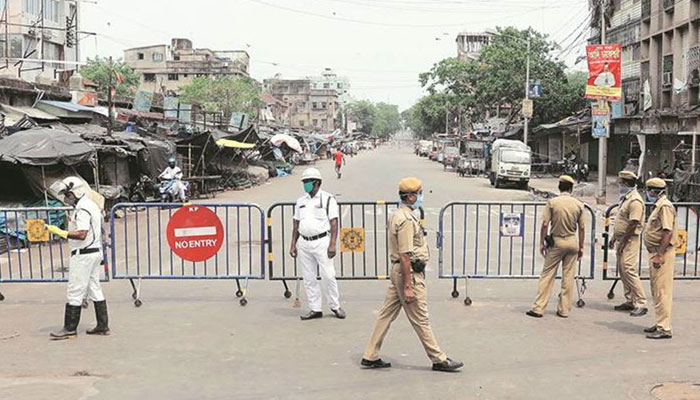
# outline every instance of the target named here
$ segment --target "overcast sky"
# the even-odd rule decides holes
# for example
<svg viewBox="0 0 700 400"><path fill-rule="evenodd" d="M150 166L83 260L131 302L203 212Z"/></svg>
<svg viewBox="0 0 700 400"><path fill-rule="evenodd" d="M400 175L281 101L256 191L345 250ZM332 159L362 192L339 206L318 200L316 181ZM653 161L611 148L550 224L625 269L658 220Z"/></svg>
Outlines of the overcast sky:
<svg viewBox="0 0 700 400"><path fill-rule="evenodd" d="M215 49L246 49L251 57L250 73L258 81L280 72L283 77L295 78L319 74L324 67L330 67L350 79L353 98L396 103L403 111L424 94L417 80L418 73L428 70L439 59L456 56L455 35L461 31L480 31L500 26L532 27L547 34L567 49L562 55L569 65L584 52L585 20L589 15L587 0L227 0L97 0L97 4L82 3L81 30L95 32L98 36L84 38L81 43L82 57L109 56L121 57L125 48L155 44L169 44L172 37L184 37L192 39L194 46ZM584 70L584 62L574 67Z"/></svg>

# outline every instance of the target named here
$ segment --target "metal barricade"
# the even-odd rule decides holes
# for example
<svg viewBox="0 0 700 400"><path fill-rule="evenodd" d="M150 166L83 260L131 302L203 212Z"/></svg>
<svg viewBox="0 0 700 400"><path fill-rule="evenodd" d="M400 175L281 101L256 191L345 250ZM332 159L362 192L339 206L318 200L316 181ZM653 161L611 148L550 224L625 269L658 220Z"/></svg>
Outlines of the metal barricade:
<svg viewBox="0 0 700 400"><path fill-rule="evenodd" d="M160 203L119 203L112 208L110 221L112 254L112 279L128 279L133 289L132 297L137 308L141 306L141 281L145 279L176 280L235 280L237 287L236 296L240 298L240 304L244 307L247 303L248 280L265 280L265 222L264 211L256 204L196 204L214 212L221 222L223 239L221 246L212 257L204 261L187 261L175 254L171 249L167 239L166 228L171 217L183 205ZM242 288L240 280L245 281Z"/></svg>
<svg viewBox="0 0 700 400"><path fill-rule="evenodd" d="M437 243L439 253L439 279L453 279L452 297L458 297L457 283L458 279L465 279L465 305L471 305L472 301L468 293L468 279L532 279L539 278L543 264L539 251L539 237L543 213L546 203L542 202L451 202L440 210ZM576 278L578 297L577 306L582 307L586 304L582 298L586 288L586 280L594 279L595 255L595 240L596 223L594 211L586 205L588 217L585 223L586 235L584 257L579 261L576 273Z"/></svg>
<svg viewBox="0 0 700 400"><path fill-rule="evenodd" d="M390 213L400 205L396 202L375 201L377 202L338 202L339 210L338 236L340 243L335 261L337 280L372 280L389 278L391 265L388 247L389 238L388 225ZM284 288L284 296L289 299L292 295L286 282L291 280L296 282L296 299L299 299L299 286L302 276L296 260L289 255L293 223L294 203L275 203L267 210L268 234L268 253L269 279L273 281L282 281ZM344 240L350 242L345 245L347 251L342 251ZM320 278L317 268L317 280ZM421 220L423 214L421 209Z"/></svg>
<svg viewBox="0 0 700 400"><path fill-rule="evenodd" d="M47 240L34 242L29 241L27 229L28 221L35 220L65 228L67 227L67 215L72 209L68 207L34 207L30 208L0 208L0 283L63 282L68 281L68 271L70 252L67 241L47 234ZM105 274L102 279L108 280L107 267L105 263ZM0 292L0 301L5 299Z"/></svg>
<svg viewBox="0 0 700 400"><path fill-rule="evenodd" d="M677 250L674 279L681 280L693 280L700 279L698 256L700 240L700 203L674 203L677 212L676 223L676 228L679 232L679 237L682 242ZM607 295L608 299L615 298L614 290L620 278L616 251L609 252L609 244L612 226L619 204L607 208L605 215L605 223L603 237L603 280L610 280L614 281ZM642 243L640 247L638 270L641 279L649 279L649 272L647 252ZM654 205L648 202L646 217L650 215Z"/></svg>

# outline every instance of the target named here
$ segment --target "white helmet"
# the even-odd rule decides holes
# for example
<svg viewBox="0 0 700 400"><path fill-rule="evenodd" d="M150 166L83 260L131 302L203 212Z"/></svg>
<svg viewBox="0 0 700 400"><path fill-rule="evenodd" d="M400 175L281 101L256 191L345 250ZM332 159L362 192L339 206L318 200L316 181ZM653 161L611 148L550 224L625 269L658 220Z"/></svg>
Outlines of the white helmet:
<svg viewBox="0 0 700 400"><path fill-rule="evenodd" d="M59 192L59 194L64 195L68 192L72 192L75 197L79 199L85 195L87 190L87 186L83 180L75 176L71 176L64 179L62 181L63 188Z"/></svg>
<svg viewBox="0 0 700 400"><path fill-rule="evenodd" d="M314 168L307 168L303 173L301 179L302 181L314 179L321 181L322 181L322 177L321 172Z"/></svg>

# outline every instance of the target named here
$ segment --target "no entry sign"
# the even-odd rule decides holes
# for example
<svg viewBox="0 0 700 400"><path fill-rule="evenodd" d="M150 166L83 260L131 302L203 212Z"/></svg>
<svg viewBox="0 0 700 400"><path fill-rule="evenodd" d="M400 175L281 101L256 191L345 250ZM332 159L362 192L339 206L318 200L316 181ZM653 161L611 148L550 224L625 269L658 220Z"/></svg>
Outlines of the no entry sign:
<svg viewBox="0 0 700 400"><path fill-rule="evenodd" d="M171 217L166 228L166 233L169 246L174 253L185 260L194 262L207 260L215 255L223 245L223 226L218 216L208 208L196 205L182 206Z"/></svg>

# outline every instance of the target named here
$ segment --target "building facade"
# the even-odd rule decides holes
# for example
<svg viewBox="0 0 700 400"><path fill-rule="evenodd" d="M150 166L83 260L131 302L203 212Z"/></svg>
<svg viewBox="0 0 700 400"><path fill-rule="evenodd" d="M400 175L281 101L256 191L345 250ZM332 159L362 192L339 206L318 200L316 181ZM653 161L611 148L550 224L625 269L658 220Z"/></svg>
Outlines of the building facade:
<svg viewBox="0 0 700 400"><path fill-rule="evenodd" d="M276 76L275 78L263 80L263 91L288 104L288 118L290 127L327 132L332 132L338 125L337 114L339 101L337 91L333 89L314 89L312 79L286 79Z"/></svg>
<svg viewBox="0 0 700 400"><path fill-rule="evenodd" d="M124 51L124 61L141 76L139 90L162 93L178 93L181 87L193 81L196 77L209 76L249 76L250 57L245 50L212 50L204 48L198 49L193 47L192 41L188 39L174 38L169 46L165 44L132 48Z"/></svg>
<svg viewBox="0 0 700 400"><path fill-rule="evenodd" d="M484 46L490 44L493 36L492 34L483 32L481 33L465 32L460 32L455 39L457 46L457 58L462 61L474 60L478 59L480 53Z"/></svg>
<svg viewBox="0 0 700 400"><path fill-rule="evenodd" d="M349 92L350 86L349 78L339 76L330 68L325 68L320 76L311 77L312 85L312 89L321 90L334 90L337 94L339 104L337 108L342 107L351 100Z"/></svg>
<svg viewBox="0 0 700 400"><path fill-rule="evenodd" d="M622 86L623 96L620 109L613 117L613 127L608 148L608 169L622 169L630 158L643 165L641 170L656 173L670 165L674 165L679 157L677 150L685 146L691 137L678 134L685 132L697 132L700 121L700 16L700 0L616 0L609 3L610 22L606 32L606 43L622 44ZM600 43L600 11L596 10L598 21L594 21L590 43Z"/></svg>
<svg viewBox="0 0 700 400"><path fill-rule="evenodd" d="M58 82L66 82L76 69L79 55L77 50L78 35L79 2L63 0L0 0L0 75L47 84Z"/></svg>

